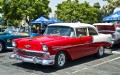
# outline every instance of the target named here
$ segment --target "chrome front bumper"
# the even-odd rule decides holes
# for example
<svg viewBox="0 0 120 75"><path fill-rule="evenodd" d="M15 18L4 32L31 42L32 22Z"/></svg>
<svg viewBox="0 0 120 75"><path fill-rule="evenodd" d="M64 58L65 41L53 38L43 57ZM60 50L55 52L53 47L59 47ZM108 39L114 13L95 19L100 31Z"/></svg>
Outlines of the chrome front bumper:
<svg viewBox="0 0 120 75"><path fill-rule="evenodd" d="M54 63L54 59L45 60L41 60L36 57L28 58L20 56L14 53L10 55L10 59L16 59L24 62L28 62L36 64L47 65L53 65Z"/></svg>

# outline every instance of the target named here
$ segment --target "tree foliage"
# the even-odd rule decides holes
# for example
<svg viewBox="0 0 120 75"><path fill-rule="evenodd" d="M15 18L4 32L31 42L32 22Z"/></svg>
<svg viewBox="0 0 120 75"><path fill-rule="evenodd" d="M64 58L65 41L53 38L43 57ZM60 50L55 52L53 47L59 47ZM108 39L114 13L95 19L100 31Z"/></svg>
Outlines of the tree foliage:
<svg viewBox="0 0 120 75"><path fill-rule="evenodd" d="M102 7L100 6L99 2L95 2L97 3L94 3L93 7L95 7L99 9Z"/></svg>
<svg viewBox="0 0 120 75"><path fill-rule="evenodd" d="M28 15L30 19L35 19L41 16L49 17L48 16L48 15L51 11L51 8L47 5L49 4L49 0L4 0L2 6L2 11L3 9L4 16L6 19L15 20L20 20L25 19L28 23L29 18L28 20Z"/></svg>
<svg viewBox="0 0 120 75"><path fill-rule="evenodd" d="M97 15L98 17L98 9L90 5L88 2L81 3L80 4L78 0L73 0L75 1L71 0L66 0L68 1L63 1L62 3L57 5L56 8L57 6L56 15L57 13L57 18L65 22L77 22L78 21L86 23L91 23L98 22Z"/></svg>
<svg viewBox="0 0 120 75"><path fill-rule="evenodd" d="M118 7L120 7L120 0L104 0L102 1L107 1L108 3L105 7L104 5L104 9L108 15L113 13L114 9Z"/></svg>
<svg viewBox="0 0 120 75"><path fill-rule="evenodd" d="M97 17L98 22L102 22L102 20L105 16L106 14L103 8L102 9L99 3L100 2L95 2L97 3L93 3L95 4L92 6L96 8L98 12L96 13L98 14Z"/></svg>
<svg viewBox="0 0 120 75"><path fill-rule="evenodd" d="M2 13L2 4L3 0L0 0L0 13Z"/></svg>

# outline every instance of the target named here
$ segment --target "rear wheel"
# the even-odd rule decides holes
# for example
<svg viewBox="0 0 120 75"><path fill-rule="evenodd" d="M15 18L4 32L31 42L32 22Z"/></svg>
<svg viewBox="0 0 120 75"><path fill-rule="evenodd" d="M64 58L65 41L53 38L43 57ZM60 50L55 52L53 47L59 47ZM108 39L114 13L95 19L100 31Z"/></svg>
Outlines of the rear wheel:
<svg viewBox="0 0 120 75"><path fill-rule="evenodd" d="M4 52L3 51L5 48L3 42L0 41L0 52Z"/></svg>
<svg viewBox="0 0 120 75"><path fill-rule="evenodd" d="M62 51L56 54L58 55L55 56L55 60L54 67L58 69L60 69L64 67L67 61L65 60L67 60L66 55L66 53Z"/></svg>
<svg viewBox="0 0 120 75"><path fill-rule="evenodd" d="M103 46L101 46L98 50L97 54L96 52L96 57L98 57L99 58L104 56L104 54L105 50Z"/></svg>

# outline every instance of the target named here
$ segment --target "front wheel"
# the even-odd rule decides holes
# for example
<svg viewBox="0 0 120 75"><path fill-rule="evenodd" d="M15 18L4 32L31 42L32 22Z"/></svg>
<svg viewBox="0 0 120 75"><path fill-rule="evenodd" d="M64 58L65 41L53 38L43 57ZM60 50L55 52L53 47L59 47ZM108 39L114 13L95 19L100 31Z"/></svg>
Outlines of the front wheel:
<svg viewBox="0 0 120 75"><path fill-rule="evenodd" d="M98 57L99 58L104 56L104 54L105 50L103 46L102 46L100 47L99 48L97 54L96 52L96 57Z"/></svg>
<svg viewBox="0 0 120 75"><path fill-rule="evenodd" d="M0 41L0 53L3 52L4 48L5 50L3 42Z"/></svg>
<svg viewBox="0 0 120 75"><path fill-rule="evenodd" d="M65 65L67 61L65 60L67 60L66 57L66 53L62 51L56 54L58 55L55 56L55 60L54 67L58 69L63 68Z"/></svg>

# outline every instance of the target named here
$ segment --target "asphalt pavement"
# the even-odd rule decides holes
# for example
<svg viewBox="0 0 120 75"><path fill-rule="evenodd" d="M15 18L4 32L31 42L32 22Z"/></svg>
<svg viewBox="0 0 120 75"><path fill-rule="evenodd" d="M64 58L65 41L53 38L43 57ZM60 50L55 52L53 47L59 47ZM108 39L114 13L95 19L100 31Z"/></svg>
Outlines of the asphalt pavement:
<svg viewBox="0 0 120 75"><path fill-rule="evenodd" d="M116 47L109 48L111 49L106 49L105 52L106 53L104 57L103 58L99 58L99 59L92 56L92 55L85 57L72 61L68 61L68 62L65 68L58 70L54 68L51 66L44 66L37 64L27 63L23 63L20 61L12 59L9 59L9 55L13 52L11 51L7 51L3 53L0 53L0 75L120 75L120 47L114 46ZM112 49L112 55L110 52Z"/></svg>

